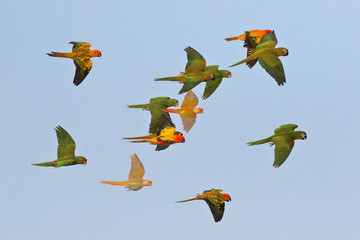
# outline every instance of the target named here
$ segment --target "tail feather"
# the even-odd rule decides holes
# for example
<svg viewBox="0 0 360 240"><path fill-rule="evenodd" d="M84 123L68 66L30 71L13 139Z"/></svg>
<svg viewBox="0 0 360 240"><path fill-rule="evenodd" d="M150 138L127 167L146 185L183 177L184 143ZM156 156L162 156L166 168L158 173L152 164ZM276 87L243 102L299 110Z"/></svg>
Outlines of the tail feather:
<svg viewBox="0 0 360 240"><path fill-rule="evenodd" d="M171 113L178 113L182 110L180 109L162 109L163 111Z"/></svg>
<svg viewBox="0 0 360 240"><path fill-rule="evenodd" d="M56 165L54 161L51 162L37 163L32 164L32 165L37 166L46 166L46 167L50 166L54 167Z"/></svg>
<svg viewBox="0 0 360 240"><path fill-rule="evenodd" d="M245 34L244 34L234 37L225 38L226 41L241 40L245 40Z"/></svg>
<svg viewBox="0 0 360 240"><path fill-rule="evenodd" d="M177 201L176 203L189 202L190 201L197 200L200 198L196 197L194 198L193 198L181 201Z"/></svg>
<svg viewBox="0 0 360 240"><path fill-rule="evenodd" d="M140 104L138 105L127 105L128 108L139 108L148 109L150 106L150 104Z"/></svg>
<svg viewBox="0 0 360 240"><path fill-rule="evenodd" d="M59 57L68 58L72 58L74 56L73 53L64 53L54 52L50 52L52 53L47 53L47 55L54 57Z"/></svg>
<svg viewBox="0 0 360 240"><path fill-rule="evenodd" d="M122 138L125 139L129 140L138 139L150 139L156 136L156 134L153 134L145 136L134 137Z"/></svg>
<svg viewBox="0 0 360 240"><path fill-rule="evenodd" d="M246 143L249 145L249 146L262 144L270 142L272 142L271 139L271 137L270 137L256 141Z"/></svg>
<svg viewBox="0 0 360 240"><path fill-rule="evenodd" d="M155 78L154 81L177 81L184 82L184 77L182 76L176 76L174 77L169 77L159 78Z"/></svg>
<svg viewBox="0 0 360 240"><path fill-rule="evenodd" d="M127 185L126 181L101 181L101 183L112 185L117 186L127 186Z"/></svg>

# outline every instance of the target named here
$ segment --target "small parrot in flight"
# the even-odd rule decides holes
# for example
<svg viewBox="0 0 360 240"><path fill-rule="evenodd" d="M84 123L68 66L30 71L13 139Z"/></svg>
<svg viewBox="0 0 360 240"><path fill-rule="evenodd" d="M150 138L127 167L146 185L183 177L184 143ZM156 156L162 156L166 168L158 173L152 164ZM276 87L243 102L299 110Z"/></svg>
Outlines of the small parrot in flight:
<svg viewBox="0 0 360 240"><path fill-rule="evenodd" d="M215 79L210 81L206 81L206 84L202 98L204 100L205 100L211 96L220 85L222 81L223 77L227 78L231 77L231 72L227 70L219 70L218 67L220 66L216 65L205 66L205 71L210 71L216 75Z"/></svg>
<svg viewBox="0 0 360 240"><path fill-rule="evenodd" d="M76 70L73 82L76 86L80 85L80 84L85 78L87 76L91 69L93 64L90 58L95 57L101 57L101 51L99 50L90 50L91 44L86 42L78 42L73 41L69 42L69 44L73 44L72 52L70 53L63 53L55 52L47 53L47 55L54 57L58 57L69 58L73 59L73 61L76 67Z"/></svg>
<svg viewBox="0 0 360 240"><path fill-rule="evenodd" d="M230 195L229 195L225 193L220 193L224 190L220 189L212 189L210 190L206 190L202 193L204 194L199 194L194 198L189 199L181 201L176 202L178 203L185 202L196 200L204 200L208 205L212 213L215 222L219 222L222 218L224 213L225 207L225 201L229 202L231 199Z"/></svg>
<svg viewBox="0 0 360 240"><path fill-rule="evenodd" d="M144 180L143 177L145 175L145 171L144 167L142 163L136 154L135 153L132 157L130 154L131 160L131 168L129 174L128 180L122 181L101 181L101 183L103 183L116 186L126 186L124 187L130 191L136 191L140 190L143 186L152 186L152 181L148 180Z"/></svg>
<svg viewBox="0 0 360 240"><path fill-rule="evenodd" d="M240 40L245 41L247 35L251 37L253 37L257 38L257 45L260 42L261 38L265 36L268 32L274 32L271 30L262 30L256 29L254 30L246 31L246 32L238 36L233 37L225 38L226 41Z"/></svg>
<svg viewBox="0 0 360 240"><path fill-rule="evenodd" d="M39 163L33 164L31 165L39 166L43 166L47 167L51 166L56 168L60 167L73 165L80 164L86 165L87 164L87 160L85 157L81 156L75 156L75 150L76 146L74 141L67 131L60 126L57 126L55 129L58 141L57 158L57 160L49 162Z"/></svg>
<svg viewBox="0 0 360 240"><path fill-rule="evenodd" d="M163 111L171 113L175 113L179 114L182 120L183 126L184 131L188 132L192 128L196 121L196 115L199 113L203 113L203 109L201 108L197 108L198 103L198 99L194 92L190 89L185 96L185 97L182 103L181 108L177 109L162 109Z"/></svg>
<svg viewBox="0 0 360 240"><path fill-rule="evenodd" d="M149 103L145 104L135 105L128 105L128 108L141 108L144 110L149 110L151 114L151 121L149 127L149 133L157 133L159 127L161 123L161 117L166 113L161 109L165 109L173 106L177 107L178 105L178 100L174 99L170 99L169 97L158 97L156 98L151 98Z"/></svg>
<svg viewBox="0 0 360 240"><path fill-rule="evenodd" d="M294 146L295 142L294 140L300 139L305 140L307 136L306 132L302 131L293 131L299 126L295 124L286 124L279 127L280 128L276 128L274 132L275 134L267 138L260 140L246 143L250 146L266 143L270 143L270 147L275 144L275 160L273 164L274 167L277 168L283 164L290 154Z"/></svg>
<svg viewBox="0 0 360 240"><path fill-rule="evenodd" d="M216 76L210 71L205 72L206 62L204 58L201 54L191 47L187 47L185 50L187 54L188 61L185 68L185 72L180 74L180 76L160 78L156 78L155 81L174 81L178 82L183 83L183 86L179 93L180 94L184 93L190 90L199 84L204 81L214 80Z"/></svg>
<svg viewBox="0 0 360 240"><path fill-rule="evenodd" d="M185 142L185 138L181 132L175 131L175 126L172 122L169 113L166 113L161 116L161 123L158 129L157 133L155 133L145 136L138 137L122 138L124 139L135 140L130 142L139 143L149 142L150 144L157 145L156 149L154 150L159 151L163 150L167 148L171 145L177 143L183 143Z"/></svg>
<svg viewBox="0 0 360 240"><path fill-rule="evenodd" d="M251 69L255 64L258 59L260 64L266 71L269 75L275 79L279 86L283 85L286 81L284 69L281 61L278 56L287 56L289 52L288 49L281 47L276 49L277 39L274 31L268 32L265 36L261 38L259 44L256 44L257 37L249 37L247 34L246 38L245 43L248 49L247 52L247 58L241 61L230 66L231 67L241 64L246 63Z"/></svg>

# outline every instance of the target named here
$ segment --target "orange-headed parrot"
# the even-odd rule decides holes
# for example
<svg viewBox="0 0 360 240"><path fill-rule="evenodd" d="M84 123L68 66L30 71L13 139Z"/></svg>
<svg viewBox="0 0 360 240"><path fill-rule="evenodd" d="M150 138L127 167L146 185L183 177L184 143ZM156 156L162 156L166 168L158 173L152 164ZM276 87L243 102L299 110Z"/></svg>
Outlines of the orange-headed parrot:
<svg viewBox="0 0 360 240"><path fill-rule="evenodd" d="M63 53L55 52L47 53L47 55L54 57L56 57L71 58L76 66L76 70L74 78L73 83L77 86L83 81L90 71L92 67L93 63L90 59L92 57L101 57L101 51L99 50L90 50L91 44L87 42L79 42L71 41L70 44L73 44L72 52L70 53Z"/></svg>
<svg viewBox="0 0 360 240"><path fill-rule="evenodd" d="M182 103L181 108L177 109L161 109L164 111L171 113L175 113L180 114L181 120L182 118L183 127L184 131L188 132L192 128L196 121L196 115L199 113L203 113L203 109L201 108L196 108L196 107L198 103L198 99L194 92L190 89L185 96L185 97Z"/></svg>
<svg viewBox="0 0 360 240"><path fill-rule="evenodd" d="M222 218L224 213L225 207L225 201L229 202L231 199L230 195L224 193L220 193L224 190L220 189L212 189L210 190L206 190L202 193L204 194L199 194L194 198L189 199L181 201L179 201L176 203L186 202L194 200L204 200L208 205L211 211L214 218L215 222L219 222Z"/></svg>
<svg viewBox="0 0 360 240"><path fill-rule="evenodd" d="M253 37L257 38L257 43L259 43L262 37L266 35L269 32L274 32L271 30L262 30L256 29L254 30L246 31L246 32L238 36L233 37L225 38L226 41L240 40L245 41L247 35L251 37Z"/></svg>
<svg viewBox="0 0 360 240"><path fill-rule="evenodd" d="M156 134L155 133L145 136L138 137L122 138L124 139L135 140L130 142L138 143L149 142L150 144L157 145L156 149L154 150L159 151L163 150L167 148L171 145L177 143L183 143L185 142L185 138L181 132L175 131L175 126L172 122L170 117L168 113L166 113L161 116L161 123Z"/></svg>

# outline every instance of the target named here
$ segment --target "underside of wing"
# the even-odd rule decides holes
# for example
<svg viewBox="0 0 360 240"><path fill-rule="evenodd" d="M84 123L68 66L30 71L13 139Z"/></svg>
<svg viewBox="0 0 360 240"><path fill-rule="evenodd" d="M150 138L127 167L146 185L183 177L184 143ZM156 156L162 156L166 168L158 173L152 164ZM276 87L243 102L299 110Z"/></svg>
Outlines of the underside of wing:
<svg viewBox="0 0 360 240"><path fill-rule="evenodd" d="M279 86L284 84L286 81L284 70L281 60L275 55L277 54L269 54L269 55L258 57L258 60L260 64L266 71L269 75L273 77Z"/></svg>
<svg viewBox="0 0 360 240"><path fill-rule="evenodd" d="M159 145L159 143L156 147L155 151L159 151L167 149L170 145L165 145L167 146L163 145Z"/></svg>
<svg viewBox="0 0 360 240"><path fill-rule="evenodd" d="M292 150L294 145L294 140L289 137L283 136L281 137L276 137L275 141L274 139L275 145L275 151L274 149L275 155L275 160L273 164L273 165L275 168L279 167L283 164L290 154Z"/></svg>
<svg viewBox="0 0 360 240"><path fill-rule="evenodd" d="M210 209L212 214L215 221L215 222L219 222L222 218L224 213L225 208L225 204L224 201L221 205L221 203L216 204L211 201L210 199L206 198L204 198L204 199L208 205Z"/></svg>
<svg viewBox="0 0 360 240"><path fill-rule="evenodd" d="M89 59L91 58L81 58L83 59L78 58L74 58L74 63L76 66L76 70L73 82L74 84L74 85L78 86L86 77L90 71L93 65L91 60Z"/></svg>
<svg viewBox="0 0 360 240"><path fill-rule="evenodd" d="M223 78L222 77L217 75L215 79L216 80L207 81L206 84L203 95L202 94L202 99L204 100L210 97L220 85L222 81Z"/></svg>
<svg viewBox="0 0 360 240"><path fill-rule="evenodd" d="M203 72L206 65L206 64L205 60L201 54L194 49L190 47L187 47L185 50L187 54L187 57L188 61L185 68L185 74L190 73L192 73Z"/></svg>
<svg viewBox="0 0 360 240"><path fill-rule="evenodd" d="M203 81L201 76L193 76L191 77L187 77L185 78L186 80L184 84L183 85L183 86L179 92L179 94L185 93L186 92L192 89L198 85Z"/></svg>
<svg viewBox="0 0 360 240"><path fill-rule="evenodd" d="M181 108L186 109L192 109L196 107L198 103L198 99L196 95L193 91L189 90L185 96L185 97L182 103Z"/></svg>
<svg viewBox="0 0 360 240"><path fill-rule="evenodd" d="M57 155L58 159L62 159L73 158L75 157L75 148L76 146L74 141L67 131L60 126L57 126L55 129L57 135L58 143Z"/></svg>
<svg viewBox="0 0 360 240"><path fill-rule="evenodd" d="M183 112L185 113L181 113L180 116L182 120L183 125L183 129L187 132L192 128L196 121L196 113L192 112Z"/></svg>
<svg viewBox="0 0 360 240"><path fill-rule="evenodd" d="M174 135L175 131L175 126L172 121L170 117L169 113L165 112L164 113L161 117L161 122L158 128L157 132L157 136L162 135Z"/></svg>
<svg viewBox="0 0 360 240"><path fill-rule="evenodd" d="M145 171L144 167L142 163L136 154L132 155L134 156L130 156L131 158L131 167L129 175L129 180L142 179L145 173Z"/></svg>

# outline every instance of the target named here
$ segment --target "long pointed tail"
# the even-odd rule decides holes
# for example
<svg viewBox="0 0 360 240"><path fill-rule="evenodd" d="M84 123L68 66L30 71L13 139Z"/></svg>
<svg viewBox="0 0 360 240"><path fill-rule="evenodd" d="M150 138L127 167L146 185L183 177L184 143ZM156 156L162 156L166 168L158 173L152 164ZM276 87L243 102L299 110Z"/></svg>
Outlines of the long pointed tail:
<svg viewBox="0 0 360 240"><path fill-rule="evenodd" d="M152 134L145 136L134 137L122 138L125 139L129 140L138 139L150 139L156 136L156 134Z"/></svg>
<svg viewBox="0 0 360 240"><path fill-rule="evenodd" d="M245 34L244 34L237 36L233 37L225 38L226 41L241 40L245 40Z"/></svg>
<svg viewBox="0 0 360 240"><path fill-rule="evenodd" d="M124 186L128 185L126 183L126 181L101 181L101 183L112 185L117 186Z"/></svg>
<svg viewBox="0 0 360 240"><path fill-rule="evenodd" d="M162 109L163 111L171 113L180 113L181 109Z"/></svg>
<svg viewBox="0 0 360 240"><path fill-rule="evenodd" d="M270 137L256 141L246 143L249 145L249 146L262 144L266 143L271 142L271 137Z"/></svg>
<svg viewBox="0 0 360 240"><path fill-rule="evenodd" d="M194 197L196 198L193 198L181 201L177 201L176 203L189 202L189 201L198 200L202 198Z"/></svg>
<svg viewBox="0 0 360 240"><path fill-rule="evenodd" d="M184 82L185 80L183 76L176 76L174 77L169 77L159 78L155 78L154 81L173 81Z"/></svg>
<svg viewBox="0 0 360 240"><path fill-rule="evenodd" d="M128 108L139 108L148 109L150 106L150 104L140 104L138 105L127 105Z"/></svg>
<svg viewBox="0 0 360 240"><path fill-rule="evenodd" d="M54 52L50 52L52 53L47 53L47 55L54 57L59 57L68 58L72 58L74 56L73 53L64 53Z"/></svg>
<svg viewBox="0 0 360 240"><path fill-rule="evenodd" d="M42 166L47 167L52 166L52 167L56 166L55 162L53 161L51 162L37 163L32 164L32 165L37 166Z"/></svg>

